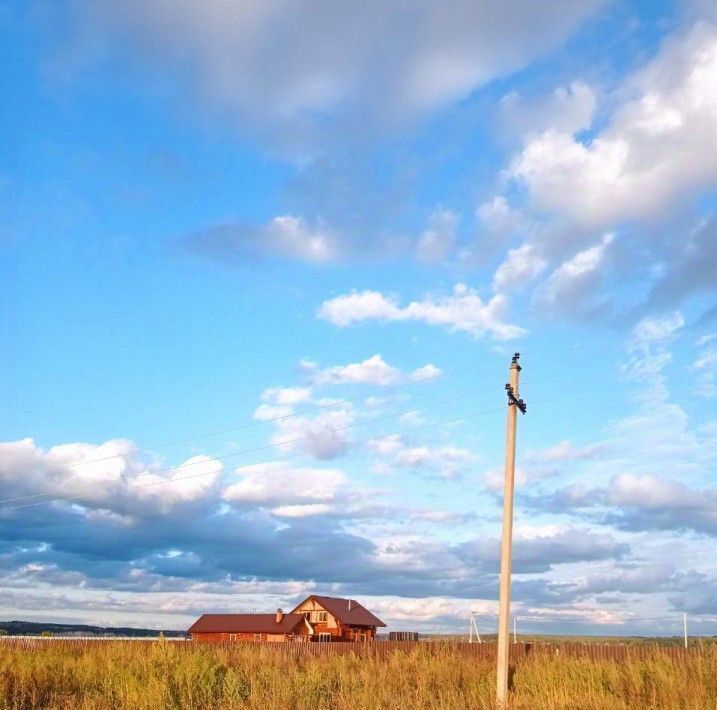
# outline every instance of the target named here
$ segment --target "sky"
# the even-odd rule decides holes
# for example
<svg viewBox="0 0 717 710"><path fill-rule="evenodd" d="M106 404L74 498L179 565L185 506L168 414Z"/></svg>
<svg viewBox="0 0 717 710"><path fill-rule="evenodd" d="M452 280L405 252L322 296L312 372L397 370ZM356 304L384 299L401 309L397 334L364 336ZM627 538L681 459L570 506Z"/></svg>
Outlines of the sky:
<svg viewBox="0 0 717 710"><path fill-rule="evenodd" d="M514 352L521 352L521 394L528 406L518 424L512 612L521 631L678 635L686 612L692 634L717 634L717 13L711 3L621 0L320 2L313 0L32 0L0 3L2 97L0 171L0 618L185 629L200 613L290 609L311 592L358 599L396 630L467 633L469 611L476 611L481 632L496 629L508 366Z"/></svg>

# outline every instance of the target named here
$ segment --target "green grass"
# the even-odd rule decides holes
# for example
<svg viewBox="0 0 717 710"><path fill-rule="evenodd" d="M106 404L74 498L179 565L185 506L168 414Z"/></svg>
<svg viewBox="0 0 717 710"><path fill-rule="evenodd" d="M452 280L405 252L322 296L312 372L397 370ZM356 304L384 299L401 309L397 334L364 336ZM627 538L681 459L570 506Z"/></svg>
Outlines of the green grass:
<svg viewBox="0 0 717 710"><path fill-rule="evenodd" d="M237 645L230 647L192 644L107 642L85 646L69 641L49 641L28 650L4 643L0 644L0 710L104 710L108 708L140 710L228 710L233 708L312 710L396 710L494 708L494 663L471 657L446 647L432 650L420 645L408 652L395 652L383 657L360 658L356 654L301 657L279 653L271 648ZM517 665L513 678L514 689L510 706L515 710L671 710L717 710L717 647L706 647L682 661L671 661L657 650L646 659L617 662L535 655Z"/></svg>

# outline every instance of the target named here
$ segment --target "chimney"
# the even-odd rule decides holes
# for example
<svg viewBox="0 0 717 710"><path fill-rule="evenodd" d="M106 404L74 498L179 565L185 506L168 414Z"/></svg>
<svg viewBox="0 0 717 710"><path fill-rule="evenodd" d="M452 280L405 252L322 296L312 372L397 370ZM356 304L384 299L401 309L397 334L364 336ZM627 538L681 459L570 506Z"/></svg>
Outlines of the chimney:
<svg viewBox="0 0 717 710"><path fill-rule="evenodd" d="M282 622L284 614L281 608L277 608L276 613L275 620L278 625Z"/></svg>
<svg viewBox="0 0 717 710"><path fill-rule="evenodd" d="M348 609L350 612L351 608L351 599L349 599L348 602Z"/></svg>

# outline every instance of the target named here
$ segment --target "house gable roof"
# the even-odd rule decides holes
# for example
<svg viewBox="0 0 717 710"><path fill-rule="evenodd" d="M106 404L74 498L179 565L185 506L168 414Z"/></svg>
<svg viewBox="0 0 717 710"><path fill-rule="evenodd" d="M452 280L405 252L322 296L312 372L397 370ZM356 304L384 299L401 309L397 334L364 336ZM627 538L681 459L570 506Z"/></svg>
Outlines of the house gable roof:
<svg viewBox="0 0 717 710"><path fill-rule="evenodd" d="M315 600L322 607L343 624L351 626L369 626L384 627L387 625L356 601L342 598L311 595L295 608L292 613L308 600Z"/></svg>
<svg viewBox="0 0 717 710"><path fill-rule="evenodd" d="M188 633L252 633L285 634L293 633L304 620L302 614L284 614L281 621L277 623L275 614L204 614L188 629Z"/></svg>

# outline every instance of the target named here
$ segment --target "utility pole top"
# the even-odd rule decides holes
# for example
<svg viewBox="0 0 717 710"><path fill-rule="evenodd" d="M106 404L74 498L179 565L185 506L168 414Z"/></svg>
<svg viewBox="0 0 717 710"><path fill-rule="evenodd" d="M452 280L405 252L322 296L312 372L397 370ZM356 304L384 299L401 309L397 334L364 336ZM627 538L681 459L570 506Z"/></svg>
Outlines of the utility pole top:
<svg viewBox="0 0 717 710"><path fill-rule="evenodd" d="M518 370L522 369L518 361L520 357L520 353L516 352L513 356L512 358L511 365L511 369L513 368L517 368Z"/></svg>

